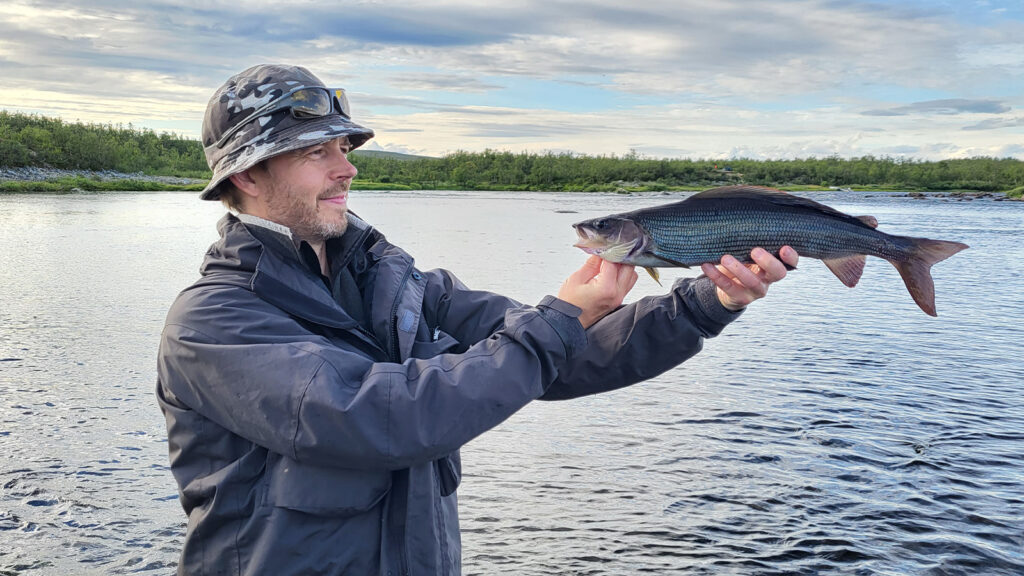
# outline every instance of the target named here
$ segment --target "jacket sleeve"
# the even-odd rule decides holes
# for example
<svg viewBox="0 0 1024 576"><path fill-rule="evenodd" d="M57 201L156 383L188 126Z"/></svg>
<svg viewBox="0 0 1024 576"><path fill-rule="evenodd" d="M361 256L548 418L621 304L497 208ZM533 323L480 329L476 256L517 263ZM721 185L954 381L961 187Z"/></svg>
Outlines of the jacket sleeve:
<svg viewBox="0 0 1024 576"><path fill-rule="evenodd" d="M467 346L487 338L504 324L506 310L522 306L519 302L495 293L467 288L452 272L441 269L435 269L424 273L428 279L424 295L424 308L425 319L430 326L436 326Z"/></svg>
<svg viewBox="0 0 1024 576"><path fill-rule="evenodd" d="M617 389L654 377L685 361L701 350L704 338L715 336L742 312L730 312L721 305L715 293L715 286L706 276L693 279L680 279L666 295L645 298L610 313L587 330L588 346L560 367L558 377L541 399L546 400L568 399Z"/></svg>
<svg viewBox="0 0 1024 576"><path fill-rule="evenodd" d="M304 329L297 321L243 290L229 287L230 297L184 295L173 306L162 336L158 367L161 390L168 403L187 408L250 441L299 461L346 468L403 468L453 452L473 438L498 424L540 395L556 377L556 367L571 358L586 340L581 326L558 310L560 302L549 297L535 307L506 308L500 329L458 354L443 354L427 359L411 359L401 364L375 362L354 349Z"/></svg>
<svg viewBox="0 0 1024 576"><path fill-rule="evenodd" d="M617 389L654 377L680 364L700 351L705 338L716 336L742 313L728 311L719 302L714 285L706 276L678 280L666 295L644 298L610 313L586 331L587 341L581 352L559 367L557 379L540 399L545 400L569 399ZM432 269L425 300L433 304L424 308L436 315L427 319L462 341L471 343L485 337L502 324L504 310L519 304L500 295L469 289L449 272ZM559 300L565 313L560 319L578 324L579 309Z"/></svg>

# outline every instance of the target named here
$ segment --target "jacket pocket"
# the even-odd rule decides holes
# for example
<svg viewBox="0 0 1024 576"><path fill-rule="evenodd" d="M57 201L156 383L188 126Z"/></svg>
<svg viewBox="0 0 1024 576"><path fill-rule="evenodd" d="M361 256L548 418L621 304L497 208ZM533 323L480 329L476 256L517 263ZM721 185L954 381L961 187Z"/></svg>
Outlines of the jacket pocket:
<svg viewBox="0 0 1024 576"><path fill-rule="evenodd" d="M454 452L435 461L438 474L438 483L440 495L444 497L453 494L461 482L461 460L459 452Z"/></svg>
<svg viewBox="0 0 1024 576"><path fill-rule="evenodd" d="M272 454L268 463L269 476L266 494L267 505L323 516L348 516L367 511L380 503L389 491L391 484L391 473L385 470L356 470L332 468L300 463L283 456Z"/></svg>

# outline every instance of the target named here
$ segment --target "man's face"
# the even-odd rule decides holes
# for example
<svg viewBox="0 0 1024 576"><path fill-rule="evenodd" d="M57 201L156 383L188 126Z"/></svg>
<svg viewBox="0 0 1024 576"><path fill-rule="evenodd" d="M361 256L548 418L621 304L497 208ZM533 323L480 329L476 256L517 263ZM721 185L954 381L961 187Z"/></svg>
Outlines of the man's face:
<svg viewBox="0 0 1024 576"><path fill-rule="evenodd" d="M339 138L328 142L275 156L266 161L263 170L257 170L253 177L261 182L264 209L267 219L288 227L300 238L309 242L318 242L343 235L347 226L347 198L350 185L358 170L346 159L350 148L347 138Z"/></svg>

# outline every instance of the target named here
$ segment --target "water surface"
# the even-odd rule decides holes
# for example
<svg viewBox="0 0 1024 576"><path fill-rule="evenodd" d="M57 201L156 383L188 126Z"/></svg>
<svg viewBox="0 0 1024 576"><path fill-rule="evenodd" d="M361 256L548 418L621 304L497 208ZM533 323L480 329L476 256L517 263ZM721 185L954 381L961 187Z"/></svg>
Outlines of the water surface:
<svg viewBox="0 0 1024 576"><path fill-rule="evenodd" d="M938 319L918 310L892 266L872 258L857 289L846 289L819 262L808 259L693 360L649 382L604 395L567 402L533 404L465 447L461 503L465 574L1019 574L1024 573L1024 363L1020 358L1024 330L1024 204L987 201L914 200L886 193L813 196L851 214L874 214L886 231L964 241L972 248L935 267ZM165 428L153 394L156 344L166 310L177 292L194 280L223 210L188 193L0 195L0 560L0 574L171 574L179 553L185 521L167 464ZM448 267L470 286L500 291L530 304L553 292L584 257L573 247L572 221L672 200L681 195L405 192L356 192L351 207L418 258L420 267ZM630 299L665 290L643 275ZM665 282L695 272L662 269Z"/></svg>

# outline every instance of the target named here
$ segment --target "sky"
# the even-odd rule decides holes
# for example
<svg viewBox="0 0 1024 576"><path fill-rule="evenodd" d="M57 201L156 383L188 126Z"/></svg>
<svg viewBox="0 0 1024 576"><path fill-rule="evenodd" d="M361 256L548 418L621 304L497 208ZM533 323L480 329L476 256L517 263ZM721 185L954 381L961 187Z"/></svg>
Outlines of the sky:
<svg viewBox="0 0 1024 576"><path fill-rule="evenodd" d="M259 62L303 65L330 86L346 88L356 121L377 132L367 148L435 156L457 151L497 150L699 159L889 156L928 160L981 156L1024 158L1024 3L1020 0L684 0L643 2L536 0L498 2L479 0L330 1L102 0L4 0L0 5L0 109L54 116L71 121L126 124L199 139L204 110L212 92L230 76Z"/></svg>

